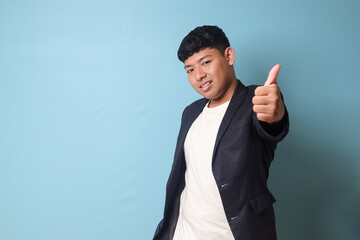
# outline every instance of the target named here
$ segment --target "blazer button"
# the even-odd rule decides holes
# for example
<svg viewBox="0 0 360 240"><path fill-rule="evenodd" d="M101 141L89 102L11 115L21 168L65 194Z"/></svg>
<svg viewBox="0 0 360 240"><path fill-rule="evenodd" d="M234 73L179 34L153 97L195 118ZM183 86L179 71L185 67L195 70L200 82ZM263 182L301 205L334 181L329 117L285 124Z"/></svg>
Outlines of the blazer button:
<svg viewBox="0 0 360 240"><path fill-rule="evenodd" d="M232 221L238 218L238 216L233 216L235 217L231 217L230 220Z"/></svg>
<svg viewBox="0 0 360 240"><path fill-rule="evenodd" d="M227 183L223 184L220 186L223 188L229 184Z"/></svg>

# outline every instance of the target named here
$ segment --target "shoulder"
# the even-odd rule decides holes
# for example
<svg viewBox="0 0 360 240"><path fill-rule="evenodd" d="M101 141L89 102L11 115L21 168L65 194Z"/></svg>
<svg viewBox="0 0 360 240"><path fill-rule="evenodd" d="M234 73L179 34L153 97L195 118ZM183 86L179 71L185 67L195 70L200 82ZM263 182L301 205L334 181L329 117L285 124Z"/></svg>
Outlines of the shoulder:
<svg viewBox="0 0 360 240"><path fill-rule="evenodd" d="M238 81L238 84L234 92L233 99L236 98L252 98L255 94L255 89L260 85L244 85L240 80L236 80Z"/></svg>
<svg viewBox="0 0 360 240"><path fill-rule="evenodd" d="M252 97L255 95L255 90L258 86L259 88L259 85L250 85L246 86L246 87L248 91L248 95Z"/></svg>
<svg viewBox="0 0 360 240"><path fill-rule="evenodd" d="M183 112L183 116L185 114L189 114L195 111L198 111L199 107L200 108L202 109L206 104L209 100L205 98L200 98L202 99L199 99L190 104L186 107L185 108Z"/></svg>

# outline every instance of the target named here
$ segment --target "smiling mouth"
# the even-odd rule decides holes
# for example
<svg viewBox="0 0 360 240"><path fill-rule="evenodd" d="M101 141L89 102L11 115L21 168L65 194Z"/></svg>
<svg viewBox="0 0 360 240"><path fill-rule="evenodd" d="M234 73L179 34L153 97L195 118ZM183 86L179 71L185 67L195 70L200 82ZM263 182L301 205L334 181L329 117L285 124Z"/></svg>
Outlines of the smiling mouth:
<svg viewBox="0 0 360 240"><path fill-rule="evenodd" d="M204 88L211 84L212 82L213 81L209 81L204 84L200 86L200 88Z"/></svg>

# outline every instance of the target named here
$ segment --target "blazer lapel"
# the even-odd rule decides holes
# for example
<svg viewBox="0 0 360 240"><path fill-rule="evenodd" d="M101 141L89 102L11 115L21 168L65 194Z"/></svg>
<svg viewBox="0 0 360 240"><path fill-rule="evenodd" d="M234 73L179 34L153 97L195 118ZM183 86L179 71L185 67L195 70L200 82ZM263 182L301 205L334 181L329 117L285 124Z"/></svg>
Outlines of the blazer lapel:
<svg viewBox="0 0 360 240"><path fill-rule="evenodd" d="M234 92L229 104L219 128L213 152L213 161L218 147L218 146L231 121L238 108L239 108L247 92L247 91L244 85L238 80L238 84Z"/></svg>

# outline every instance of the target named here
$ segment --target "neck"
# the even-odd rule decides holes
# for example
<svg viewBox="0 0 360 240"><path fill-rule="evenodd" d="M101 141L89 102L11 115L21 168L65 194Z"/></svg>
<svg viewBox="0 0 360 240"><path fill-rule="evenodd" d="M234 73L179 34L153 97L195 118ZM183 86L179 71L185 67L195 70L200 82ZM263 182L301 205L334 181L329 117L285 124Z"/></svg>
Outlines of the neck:
<svg viewBox="0 0 360 240"><path fill-rule="evenodd" d="M233 80L230 83L228 87L224 93L219 98L215 99L210 99L210 102L208 106L209 108L216 107L230 100L231 99L237 85L237 80L235 76L234 76Z"/></svg>

